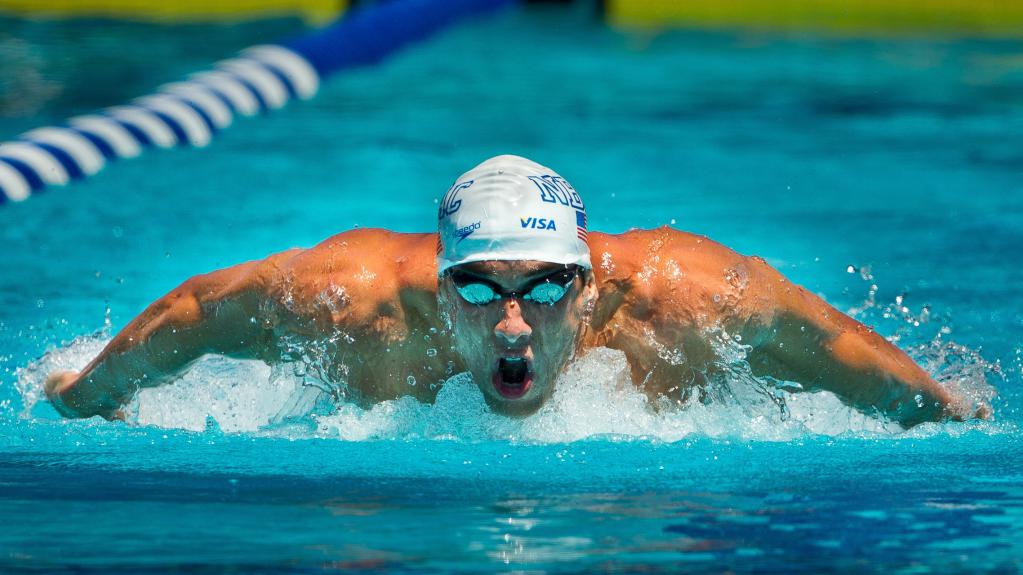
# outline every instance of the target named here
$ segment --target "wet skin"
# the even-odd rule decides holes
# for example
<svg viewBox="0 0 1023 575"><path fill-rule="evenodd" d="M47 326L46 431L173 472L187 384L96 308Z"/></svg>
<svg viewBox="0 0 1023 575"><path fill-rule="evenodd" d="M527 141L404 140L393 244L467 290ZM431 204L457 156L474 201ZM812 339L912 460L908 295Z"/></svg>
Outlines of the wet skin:
<svg viewBox="0 0 1023 575"><path fill-rule="evenodd" d="M703 237L663 227L614 235L591 232L589 242L594 269L575 278L564 298L551 306L512 296L480 307L466 302L456 293L451 277L436 278L436 234L402 234L368 228L341 233L310 249L296 249L192 278L154 303L127 325L81 373L54 373L47 380L46 393L63 416L115 418L138 389L171 382L205 353L260 359L272 364L293 359L295 346L314 350L311 372L348 390L354 400L367 404L407 395L431 402L449 374L470 371L492 409L515 417L535 412L553 392L555 380L574 356L599 345L624 351L635 383L649 395L681 399L704 383L704 376L720 359L713 338L738 336L749 349L747 358L755 374L798 383L807 391L828 390L859 410L883 413L906 426L926 421L990 416L990 408L951 394L887 340L786 279L760 258L744 256ZM546 262L477 262L461 268L512 292L565 267ZM526 376L509 369L518 357L528 362Z"/></svg>

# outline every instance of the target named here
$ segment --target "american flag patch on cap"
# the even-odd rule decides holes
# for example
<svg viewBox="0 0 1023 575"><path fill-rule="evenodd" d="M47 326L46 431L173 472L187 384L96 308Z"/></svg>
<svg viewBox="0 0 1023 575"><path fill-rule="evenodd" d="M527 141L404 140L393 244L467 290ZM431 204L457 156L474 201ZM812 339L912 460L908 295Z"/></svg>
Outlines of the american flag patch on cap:
<svg viewBox="0 0 1023 575"><path fill-rule="evenodd" d="M581 210L576 210L577 236L580 240L587 241L588 238L586 228L587 220L585 212Z"/></svg>

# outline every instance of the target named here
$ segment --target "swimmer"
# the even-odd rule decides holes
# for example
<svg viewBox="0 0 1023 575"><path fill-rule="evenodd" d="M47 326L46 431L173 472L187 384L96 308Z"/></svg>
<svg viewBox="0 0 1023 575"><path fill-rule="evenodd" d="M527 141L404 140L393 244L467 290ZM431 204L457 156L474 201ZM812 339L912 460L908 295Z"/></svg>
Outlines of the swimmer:
<svg viewBox="0 0 1023 575"><path fill-rule="evenodd" d="M439 233L396 233L380 229L360 229L341 233L310 249L292 249L267 258L193 277L154 303L128 324L82 372L51 373L44 390L58 412L68 417L124 418L123 407L140 389L172 382L204 354L256 359L272 364L293 360L290 350L299 341L329 352L316 360L316 374L363 405L410 395L423 402L434 401L441 383L453 373L469 372L494 412L518 417L536 412L552 395L558 376L574 358L599 345L625 352L633 382L649 395L683 402L702 390L720 357L712 338L730 337L748 347L747 360L755 375L798 384L794 389L832 392L849 406L911 426L922 422L990 417L988 405L976 405L939 384L892 343L781 275L761 258L743 256L704 237L664 227L609 235L587 231L585 207L577 191L554 171L524 158L506 155L488 159L458 179L439 201Z"/></svg>

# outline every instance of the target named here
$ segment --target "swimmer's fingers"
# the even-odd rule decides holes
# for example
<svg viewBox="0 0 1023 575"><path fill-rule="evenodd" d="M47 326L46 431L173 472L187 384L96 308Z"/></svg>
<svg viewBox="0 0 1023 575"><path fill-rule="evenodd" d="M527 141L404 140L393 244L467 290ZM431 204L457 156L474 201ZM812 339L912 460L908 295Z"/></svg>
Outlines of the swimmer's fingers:
<svg viewBox="0 0 1023 575"><path fill-rule="evenodd" d="M81 373L72 371L60 371L49 374L44 384L44 391L52 406L64 417L73 418L88 417L94 415L99 415L108 420L114 420L127 421L127 416L124 410L119 407L97 407L85 412L79 411L80 401L70 397L71 404L70 406L65 402L68 392L78 386Z"/></svg>
<svg viewBox="0 0 1023 575"><path fill-rule="evenodd" d="M47 397L52 400L52 399L62 393L74 385L77 379L79 374L73 371L58 371L48 375L44 384L44 391Z"/></svg>
<svg viewBox="0 0 1023 575"><path fill-rule="evenodd" d="M990 405L982 402L979 406L977 406L974 414L974 418L984 420L988 420L992 419L993 415L993 411Z"/></svg>
<svg viewBox="0 0 1023 575"><path fill-rule="evenodd" d="M958 402L954 402L947 405L945 410L947 419L954 421L983 420L991 420L993 416L993 409L986 401L980 401L976 403L963 400Z"/></svg>
<svg viewBox="0 0 1023 575"><path fill-rule="evenodd" d="M73 371L58 371L47 376L44 385L44 393L56 410L62 415L66 417L73 417L74 413L65 405L62 399L62 394L75 385L77 381L79 374Z"/></svg>

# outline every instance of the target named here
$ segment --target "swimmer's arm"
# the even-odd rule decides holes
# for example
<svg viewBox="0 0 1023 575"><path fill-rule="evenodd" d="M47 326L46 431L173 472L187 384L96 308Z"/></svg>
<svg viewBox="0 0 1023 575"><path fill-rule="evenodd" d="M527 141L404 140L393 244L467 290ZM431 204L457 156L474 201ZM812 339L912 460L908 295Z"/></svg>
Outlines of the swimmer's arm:
<svg viewBox="0 0 1023 575"><path fill-rule="evenodd" d="M192 278L152 304L126 326L81 373L65 372L50 374L45 385L45 392L58 412L67 417L86 417L100 415L108 419L122 418L121 408L140 388L157 386L174 380L203 354L212 353L241 358L259 357L269 335L254 321L262 296L260 262L251 262Z"/></svg>
<svg viewBox="0 0 1023 575"><path fill-rule="evenodd" d="M807 391L824 390L832 392L848 404L864 411L879 411L906 427L927 421L962 420L974 417L990 417L990 407L985 405L974 407L971 402L942 386L900 349L872 330L829 305L820 298L793 284L764 263L757 274L759 281L753 292L756 325L749 360L755 374L798 383Z"/></svg>

